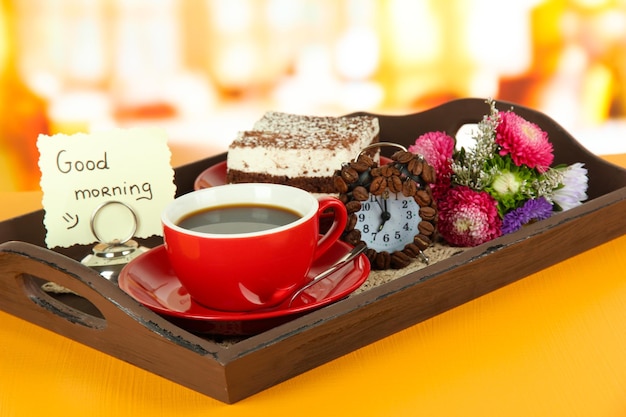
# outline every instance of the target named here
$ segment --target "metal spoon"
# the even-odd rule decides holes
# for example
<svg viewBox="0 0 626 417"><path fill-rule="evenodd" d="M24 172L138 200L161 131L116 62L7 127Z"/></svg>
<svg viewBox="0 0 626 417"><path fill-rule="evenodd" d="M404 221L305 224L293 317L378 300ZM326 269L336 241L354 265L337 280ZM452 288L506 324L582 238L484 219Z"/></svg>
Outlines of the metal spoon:
<svg viewBox="0 0 626 417"><path fill-rule="evenodd" d="M295 292L291 297L288 306L290 307L296 298L302 294L306 290L320 281L326 278L330 275L362 253L367 247L365 243L362 242L357 245L349 252L347 253L338 260L330 267L324 271L319 274L306 284Z"/></svg>

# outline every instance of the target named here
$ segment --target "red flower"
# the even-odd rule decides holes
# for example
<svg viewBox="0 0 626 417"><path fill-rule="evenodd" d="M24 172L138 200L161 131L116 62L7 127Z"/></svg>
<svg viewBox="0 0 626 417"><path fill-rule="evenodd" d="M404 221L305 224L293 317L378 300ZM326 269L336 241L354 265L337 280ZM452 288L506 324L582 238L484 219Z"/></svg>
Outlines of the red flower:
<svg viewBox="0 0 626 417"><path fill-rule="evenodd" d="M476 246L498 237L502 234L501 229L502 221L498 214L496 201L489 193L482 191L475 191L465 185L452 188L439 202L438 225L439 234L450 244L457 246Z"/></svg>
<svg viewBox="0 0 626 417"><path fill-rule="evenodd" d="M444 132L427 132L416 139L415 144L409 147L407 151L423 156L426 162L435 168L436 175L436 183L432 185L433 196L437 199L441 198L447 191L450 187L452 171L452 159L455 146L455 139Z"/></svg>
<svg viewBox="0 0 626 417"><path fill-rule="evenodd" d="M518 166L526 165L531 168L535 168L541 173L545 173L552 163L554 158L552 145L549 141L547 133L543 131L535 124L526 120L511 111L500 113L500 122L496 129L496 136L495 141L501 148L499 154L502 156L509 154L514 163Z"/></svg>

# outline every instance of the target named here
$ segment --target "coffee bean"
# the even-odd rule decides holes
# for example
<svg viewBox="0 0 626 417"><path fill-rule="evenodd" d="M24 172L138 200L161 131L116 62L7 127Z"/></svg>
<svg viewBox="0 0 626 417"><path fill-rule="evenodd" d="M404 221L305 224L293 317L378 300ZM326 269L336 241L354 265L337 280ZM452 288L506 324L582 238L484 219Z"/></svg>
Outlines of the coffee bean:
<svg viewBox="0 0 626 417"><path fill-rule="evenodd" d="M375 163L372 157L366 154L362 154L358 157L357 162L360 163L361 163L367 166L368 167L373 167Z"/></svg>
<svg viewBox="0 0 626 417"><path fill-rule="evenodd" d="M431 223L427 221L421 221L418 225L418 229L421 234L428 236L432 235L434 231L434 225Z"/></svg>
<svg viewBox="0 0 626 417"><path fill-rule="evenodd" d="M422 234L418 234L418 235L414 237L414 242L422 251L426 249L430 246L432 242L430 238L427 236Z"/></svg>
<svg viewBox="0 0 626 417"><path fill-rule="evenodd" d="M407 163L407 168L411 174L417 176L421 174L422 172L423 166L423 162L420 158L415 158L411 160Z"/></svg>
<svg viewBox="0 0 626 417"><path fill-rule="evenodd" d="M336 192L340 194L346 193L348 190L348 186L344 180L340 175L334 175L333 180Z"/></svg>
<svg viewBox="0 0 626 417"><path fill-rule="evenodd" d="M430 206L432 199L431 195L428 191L424 189L419 189L415 194L415 198L419 205L422 206Z"/></svg>
<svg viewBox="0 0 626 417"><path fill-rule="evenodd" d="M415 155L413 153L406 151L398 151L393 154L391 158L396 161L402 164L406 164L407 163L413 159Z"/></svg>
<svg viewBox="0 0 626 417"><path fill-rule="evenodd" d="M357 229L351 229L344 237L344 241L349 244L356 246L361 240L361 234L359 230Z"/></svg>
<svg viewBox="0 0 626 417"><path fill-rule="evenodd" d="M374 264L377 269L389 269L391 261L391 256L389 252L384 251L377 254L374 261Z"/></svg>
<svg viewBox="0 0 626 417"><path fill-rule="evenodd" d="M358 201L366 201L369 197L369 192L365 187L361 186L356 186L358 187L355 187L352 193L354 199Z"/></svg>
<svg viewBox="0 0 626 417"><path fill-rule="evenodd" d="M370 193L377 196L382 195L385 190L387 185L386 178L382 177L375 177L370 185Z"/></svg>
<svg viewBox="0 0 626 417"><path fill-rule="evenodd" d="M388 178L387 182L387 186L391 192L396 193L401 192L403 187L402 180L397 176L393 176Z"/></svg>
<svg viewBox="0 0 626 417"><path fill-rule="evenodd" d="M346 224L345 230L348 231L349 231L353 230L356 225L357 221L357 215L353 213L348 216L348 220Z"/></svg>
<svg viewBox="0 0 626 417"><path fill-rule="evenodd" d="M359 173L361 173L369 169L371 167L370 166L363 162L359 161L353 161L349 164L351 168L352 168Z"/></svg>
<svg viewBox="0 0 626 417"><path fill-rule="evenodd" d="M407 197L411 197L414 196L417 191L417 185L414 181L410 179L407 179L403 182L402 187L402 191L403 195Z"/></svg>
<svg viewBox="0 0 626 417"><path fill-rule="evenodd" d="M421 251L421 249L414 243L410 243L405 246L405 247L403 251L409 256L413 257L414 258L420 255Z"/></svg>
<svg viewBox="0 0 626 417"><path fill-rule="evenodd" d="M355 213L361 210L361 202L359 201L353 200L346 203L346 209L349 215L350 214Z"/></svg>
<svg viewBox="0 0 626 417"><path fill-rule="evenodd" d="M400 171L395 167L391 165L385 165L381 167L381 175L388 178L392 176L398 176L400 175Z"/></svg>
<svg viewBox="0 0 626 417"><path fill-rule="evenodd" d="M430 165L425 163L423 166L422 174L422 178L427 184L435 183L436 179L436 172L434 168Z"/></svg>
<svg viewBox="0 0 626 417"><path fill-rule="evenodd" d="M436 211L434 208L426 206L427 207L421 207L419 211L419 214L422 219L430 221L436 218Z"/></svg>
<svg viewBox="0 0 626 417"><path fill-rule="evenodd" d="M350 184L357 181L359 174L355 169L349 166L346 166L342 168L341 172L341 176L346 182L346 183Z"/></svg>
<svg viewBox="0 0 626 417"><path fill-rule="evenodd" d="M399 269L403 268L407 266L411 263L411 259L408 255L401 251L395 251L391 256L390 262L391 266L395 269Z"/></svg>

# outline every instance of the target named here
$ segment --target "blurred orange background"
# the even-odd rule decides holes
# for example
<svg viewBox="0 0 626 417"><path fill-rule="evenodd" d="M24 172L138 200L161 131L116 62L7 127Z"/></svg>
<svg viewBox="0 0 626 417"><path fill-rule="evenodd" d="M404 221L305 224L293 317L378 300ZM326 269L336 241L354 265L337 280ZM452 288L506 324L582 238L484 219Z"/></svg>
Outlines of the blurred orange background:
<svg viewBox="0 0 626 417"><path fill-rule="evenodd" d="M307 114L339 115L361 110L389 114L416 112L457 97L491 97L515 102L547 113L597 154L626 150L626 33L626 2L614 0L520 0L513 2L492 0L102 0L1 0L0 29L0 191L39 189L38 153L35 145L38 134L69 133L145 125L162 126L168 133L176 165L226 150L236 132L247 128L268 109Z"/></svg>

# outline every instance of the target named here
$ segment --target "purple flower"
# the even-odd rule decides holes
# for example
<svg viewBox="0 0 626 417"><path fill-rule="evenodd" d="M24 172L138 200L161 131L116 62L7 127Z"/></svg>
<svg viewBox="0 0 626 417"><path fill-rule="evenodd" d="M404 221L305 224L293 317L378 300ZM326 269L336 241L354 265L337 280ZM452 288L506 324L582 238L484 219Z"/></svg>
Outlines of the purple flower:
<svg viewBox="0 0 626 417"><path fill-rule="evenodd" d="M522 206L507 213L504 217L502 223L502 234L506 234L514 232L520 229L523 225L549 218L552 214L553 208L549 201L543 197L529 200Z"/></svg>

